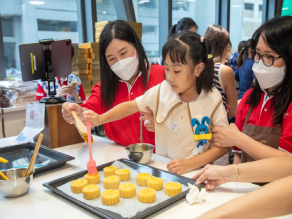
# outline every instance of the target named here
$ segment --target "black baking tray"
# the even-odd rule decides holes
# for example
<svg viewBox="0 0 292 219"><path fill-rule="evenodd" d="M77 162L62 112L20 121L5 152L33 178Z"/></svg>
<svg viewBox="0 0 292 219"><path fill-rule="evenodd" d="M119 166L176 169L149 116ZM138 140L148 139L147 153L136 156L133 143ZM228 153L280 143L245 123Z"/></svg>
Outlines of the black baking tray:
<svg viewBox="0 0 292 219"><path fill-rule="evenodd" d="M109 219L120 219L125 218L120 215L114 212L93 206L76 199L65 193L57 188L58 187L71 181L75 180L84 176L88 172L85 170L56 180L42 184L57 194L82 207L88 210L101 217ZM166 180L178 182L182 184L187 186L188 183L195 184L195 180L167 172L156 168L141 164L133 162L129 160L125 159L121 159L117 160L140 172L145 172L149 173L153 176L159 177ZM139 212L134 216L129 219L137 219L144 218L164 208L181 199L185 198L186 194L188 193L189 189L187 190L156 205L148 208L143 211ZM114 161L101 165L96 167L98 171L103 171L103 167L110 166ZM202 184L197 187L201 187L206 184Z"/></svg>
<svg viewBox="0 0 292 219"><path fill-rule="evenodd" d="M19 165L17 164L21 158L22 165L29 164L33 154L35 147L36 143L24 143L26 144L21 144L3 147L0 148L0 156L9 161L8 163L0 163L0 169L9 169ZM34 176L38 175L38 174L58 168L64 166L66 162L75 159L74 157L55 151L48 148L44 146L40 146L40 148L36 159L35 164L40 164L50 159L50 163L46 165L41 167L35 168Z"/></svg>

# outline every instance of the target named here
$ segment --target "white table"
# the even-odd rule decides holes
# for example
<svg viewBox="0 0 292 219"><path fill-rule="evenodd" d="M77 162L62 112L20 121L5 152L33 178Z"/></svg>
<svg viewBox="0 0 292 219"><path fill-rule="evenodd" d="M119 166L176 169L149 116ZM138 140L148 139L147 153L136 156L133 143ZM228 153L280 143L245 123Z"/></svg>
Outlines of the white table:
<svg viewBox="0 0 292 219"><path fill-rule="evenodd" d="M31 188L27 194L23 196L15 198L6 198L0 193L0 219L10 219L19 218L23 219L40 218L44 219L59 218L81 219L92 218L97 218L96 215L61 197L55 194L43 186L44 183L78 172L85 170L88 159L88 146L82 143L54 149L55 150L75 157L75 160L67 162L64 167L40 174L33 179L33 183ZM252 191L258 188L258 186L250 183L227 183L206 194L205 204L189 206L184 199L179 201L152 215L146 218L193 218L230 200ZM109 140L94 136L93 151L93 156L98 166L99 165L122 158L128 158L125 148ZM166 171L166 165L170 159L154 154L149 165ZM0 139L0 147L9 145L16 137ZM182 175L186 177L192 177L196 171ZM278 218L292 218L291 215Z"/></svg>

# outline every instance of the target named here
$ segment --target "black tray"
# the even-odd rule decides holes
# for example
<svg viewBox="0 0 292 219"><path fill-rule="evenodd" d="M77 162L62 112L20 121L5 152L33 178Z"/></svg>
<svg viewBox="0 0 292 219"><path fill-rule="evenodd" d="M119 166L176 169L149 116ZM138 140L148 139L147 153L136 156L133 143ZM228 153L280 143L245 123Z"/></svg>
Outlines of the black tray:
<svg viewBox="0 0 292 219"><path fill-rule="evenodd" d="M28 165L30 161L34 151L35 145L35 143L25 143L27 144L22 144L10 146L2 147L0 149L0 156L9 161L8 163L0 163L0 170L3 169L8 169L12 168L16 166L15 162L20 159L24 159L23 162L27 162L27 166ZM34 176L47 171L64 166L66 162L75 159L74 157L55 151L43 146L41 146L38 153L35 163L36 164L40 164L45 161L50 160L50 163L42 167L39 167L35 169L35 171Z"/></svg>
<svg viewBox="0 0 292 219"><path fill-rule="evenodd" d="M60 190L57 187L82 177L87 173L87 170L81 172L70 175L53 181L45 183L43 185L59 195L80 206L94 213L95 214L104 218L111 218L120 219L125 218L121 216L121 215L111 211L96 207L90 205L74 198ZM171 181L175 181L187 186L187 182L193 184L197 181L188 178L170 173L156 168L136 163L126 159L120 159L119 161L140 172L147 172L154 176ZM143 218L166 207L179 200L185 198L186 194L188 193L189 189L187 190L156 205L148 208L143 211L139 212L134 216L130 218L132 219ZM96 167L98 171L103 171L103 168L111 165L114 161L101 165ZM205 186L203 184L198 187Z"/></svg>

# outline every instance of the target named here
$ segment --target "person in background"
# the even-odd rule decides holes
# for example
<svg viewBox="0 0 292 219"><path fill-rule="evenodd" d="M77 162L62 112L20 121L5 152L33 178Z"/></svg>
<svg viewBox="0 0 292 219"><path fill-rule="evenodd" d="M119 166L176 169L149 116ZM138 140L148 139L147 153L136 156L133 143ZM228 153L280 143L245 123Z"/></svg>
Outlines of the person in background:
<svg viewBox="0 0 292 219"><path fill-rule="evenodd" d="M229 117L235 117L237 110L237 97L235 85L235 79L233 70L228 66L222 64L223 61L228 53L228 49L230 41L229 35L228 31L221 26L217 25L210 25L207 29L205 33L204 38L208 40L211 44L212 50L212 56L215 64L214 67L214 79L213 84L221 93L224 105L226 108L228 118Z"/></svg>
<svg viewBox="0 0 292 219"><path fill-rule="evenodd" d="M237 108L237 95L235 85L234 71L230 67L223 64L222 63L228 53L228 49L230 41L229 34L222 26L216 25L210 25L207 29L205 33L204 38L208 40L211 44L212 52L212 57L215 64L214 67L214 72L213 85L218 89L221 94L224 106L226 110L227 116L229 120L236 116ZM214 164L223 165L229 165L229 154L226 154L214 162Z"/></svg>
<svg viewBox="0 0 292 219"><path fill-rule="evenodd" d="M69 123L73 125L74 121L71 111L75 110L80 119L83 120L83 112L89 109L99 114L103 114L115 106L121 103L132 100L144 94L146 90L160 83L164 80L164 66L156 65L150 65L147 58L145 51L137 35L132 27L127 22L120 20L116 20L107 24L101 33L99 45L101 81L91 90L91 95L84 104L80 105L71 103L64 103L62 107L63 118ZM105 134L110 139L122 145L128 145L140 142L140 120L139 122L140 113L136 113L118 121L108 123L104 125ZM143 142L155 145L154 132L149 132L145 124L142 128L143 132Z"/></svg>
<svg viewBox="0 0 292 219"><path fill-rule="evenodd" d="M167 40L172 36L182 31L187 30L195 32L197 32L198 26L195 21L191 18L187 17L183 17L185 18L180 19L177 24L174 25L170 28L169 33L167 39ZM160 65L164 65L164 63L161 55L160 60L160 62L159 60Z"/></svg>
<svg viewBox="0 0 292 219"><path fill-rule="evenodd" d="M245 46L246 41L242 40L244 41L241 41L238 45L238 49L236 53L234 54L233 58L232 58L230 63L233 70L235 70L235 69L237 66L237 58L241 50L244 49L244 44Z"/></svg>
<svg viewBox="0 0 292 219"><path fill-rule="evenodd" d="M275 157L247 163L235 165L235 164L224 167L212 165L208 165L194 175L192 178L197 179L196 183L197 185L203 182L207 183L206 188L212 190L214 186L218 186L228 182L253 182L257 183L262 182L270 182L270 183L262 187L242 196L232 200L203 214L195 219L215 218L217 219L250 218L268 218L286 215L292 213L292 191L291 187L292 181L292 155L283 157Z"/></svg>
<svg viewBox="0 0 292 219"><path fill-rule="evenodd" d="M72 74L67 75L69 76L59 77L55 77L55 81L56 95L54 96L64 97L68 101L85 101L86 98L84 90L82 86L81 81L78 77ZM38 86L36 94L36 101L40 101L43 97L47 97L48 95L48 82L46 81L39 80L38 82ZM71 48L71 60L74 55L74 49L72 45ZM52 85L51 87L51 92L54 88Z"/></svg>
<svg viewBox="0 0 292 219"><path fill-rule="evenodd" d="M261 25L254 33L252 37L252 48L254 49L252 56L255 62L252 69L256 77L254 87L246 92L243 96L239 104L235 125L231 124L228 128L213 128L214 144L219 147L230 147L235 146L232 151L236 152L234 159L234 163L241 163L273 157L278 157L286 156L292 153L292 65L291 61L292 57L292 16L284 16L282 17L274 18Z"/></svg>
<svg viewBox="0 0 292 219"><path fill-rule="evenodd" d="M225 58L222 62L222 64L229 66L230 66L230 62L229 64L230 58L232 45L230 41L229 40L228 46L228 50Z"/></svg>
<svg viewBox="0 0 292 219"><path fill-rule="evenodd" d="M235 78L239 83L240 93L239 91L238 99L241 99L246 91L252 88L253 84L253 81L255 77L253 72L252 69L254 62L251 55L251 49L252 51L251 44L251 39L250 39L246 41L243 51L242 49L237 59L237 67L235 70Z"/></svg>
<svg viewBox="0 0 292 219"><path fill-rule="evenodd" d="M213 161L227 153L229 149L221 150L212 146L211 140L212 136L208 135L211 126L228 126L228 123L225 109L222 103L222 99L218 90L212 86L213 78L214 66L212 58L208 58L208 55L211 51L207 39L202 42L199 34L189 31L183 31L168 40L162 49L162 55L165 62L165 78L167 79L160 84L148 90L145 94L131 101L120 104L109 111L101 115L89 110L83 113L85 122L90 121L93 126L121 119L139 111L146 111L146 106L155 112L155 131L156 153L173 159L167 165L168 170L173 173L182 174L198 168ZM206 140L205 136L209 136Z"/></svg>

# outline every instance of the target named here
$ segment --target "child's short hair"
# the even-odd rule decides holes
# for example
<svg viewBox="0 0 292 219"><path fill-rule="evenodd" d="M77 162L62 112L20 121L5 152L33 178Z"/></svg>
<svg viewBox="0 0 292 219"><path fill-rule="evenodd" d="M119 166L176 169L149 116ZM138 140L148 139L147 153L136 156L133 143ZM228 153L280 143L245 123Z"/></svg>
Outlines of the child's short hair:
<svg viewBox="0 0 292 219"><path fill-rule="evenodd" d="M177 62L185 65L187 63L191 65L191 69L193 72L194 67L201 62L205 63L205 68L197 79L196 83L196 87L198 94L202 93L201 92L203 88L205 92L211 92L212 88L214 73L214 63L211 54L211 47L207 40L204 39L201 43L201 36L195 32L189 31L182 31L169 39L164 45L162 49L162 55L164 62L168 53L170 58L173 63Z"/></svg>

